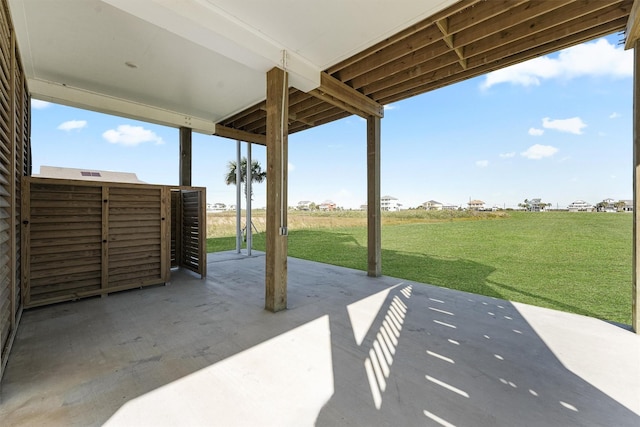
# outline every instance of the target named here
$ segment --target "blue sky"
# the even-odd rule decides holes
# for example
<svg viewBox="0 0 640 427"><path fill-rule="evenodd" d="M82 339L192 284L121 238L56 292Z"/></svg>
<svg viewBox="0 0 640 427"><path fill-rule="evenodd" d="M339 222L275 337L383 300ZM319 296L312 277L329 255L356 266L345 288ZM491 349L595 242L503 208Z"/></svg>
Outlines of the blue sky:
<svg viewBox="0 0 640 427"><path fill-rule="evenodd" d="M414 207L430 199L465 206L470 198L484 200L488 206L514 207L525 199L537 198L562 208L578 198L594 204L606 198L632 199L632 92L633 54L619 46L619 36L614 35L387 106L382 124L381 188L383 195L396 196L405 207ZM160 184L178 184L178 129L170 128L34 100L32 114L33 173L37 174L41 165L135 172L142 181ZM329 199L346 208L355 208L366 202L366 124L363 119L353 116L336 122L291 135L289 139L289 206L295 206L301 199L321 203ZM235 203L235 188L224 184L227 163L236 157L236 141L193 133L193 185L207 187L207 202ZM265 207L266 187L265 183L254 186L254 207ZM253 145L252 154L266 169L266 152L264 147ZM243 156L247 146L242 143Z"/></svg>

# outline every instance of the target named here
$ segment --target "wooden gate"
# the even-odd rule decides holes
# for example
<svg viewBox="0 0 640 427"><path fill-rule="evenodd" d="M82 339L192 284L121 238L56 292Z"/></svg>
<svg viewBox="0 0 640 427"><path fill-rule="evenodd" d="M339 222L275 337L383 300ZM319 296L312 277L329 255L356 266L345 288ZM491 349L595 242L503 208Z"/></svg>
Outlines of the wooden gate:
<svg viewBox="0 0 640 427"><path fill-rule="evenodd" d="M171 187L171 266L186 268L199 274L203 278L207 275L206 250L206 210L205 189L197 187Z"/></svg>
<svg viewBox="0 0 640 427"><path fill-rule="evenodd" d="M148 185L64 180L40 178L28 178L23 181L23 291L25 308L166 282L169 278L169 208L167 187Z"/></svg>

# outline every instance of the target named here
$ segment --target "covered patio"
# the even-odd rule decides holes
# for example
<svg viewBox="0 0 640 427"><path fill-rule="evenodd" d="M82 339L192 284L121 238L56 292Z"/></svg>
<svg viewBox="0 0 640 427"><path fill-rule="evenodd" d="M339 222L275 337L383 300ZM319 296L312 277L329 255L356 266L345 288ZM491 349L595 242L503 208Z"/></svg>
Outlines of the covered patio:
<svg viewBox="0 0 640 427"><path fill-rule="evenodd" d="M0 420L8 425L506 425L637 425L640 419L640 340L625 328L598 320L382 276L380 201L381 127L384 105L622 30L627 48L636 50L634 133L634 205L638 199L640 65L640 0L556 1L406 0L399 8L385 3L335 0L315 2L207 0L171 1L88 0L81 1L0 0L0 378ZM170 285L113 293L108 296L26 309L29 213L21 209L25 178L31 174L30 97L180 128L179 186L191 186L192 131L267 146L267 194L266 253L243 257L232 253L210 254L205 279L182 270L171 272ZM366 120L367 208L367 273L287 257L288 135L356 114ZM640 331L637 212L634 206L633 331ZM97 257L104 264L113 240L97 232Z"/></svg>
<svg viewBox="0 0 640 427"><path fill-rule="evenodd" d="M188 271L175 272L171 284L31 310L25 312L3 383L0 417L6 425L128 426L137 425L289 425L360 426L364 425L585 426L636 426L640 418L640 364L640 339L626 330L601 320L396 279L391 277L368 278L363 272L290 258L289 309L275 316L263 309L264 253L248 257L227 252L210 254L206 282Z"/></svg>

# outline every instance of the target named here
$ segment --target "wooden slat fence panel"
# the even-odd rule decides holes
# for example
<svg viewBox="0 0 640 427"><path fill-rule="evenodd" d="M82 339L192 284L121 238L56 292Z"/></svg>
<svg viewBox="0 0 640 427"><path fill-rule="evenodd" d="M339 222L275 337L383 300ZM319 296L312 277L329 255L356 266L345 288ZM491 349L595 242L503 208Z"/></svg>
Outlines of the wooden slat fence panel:
<svg viewBox="0 0 640 427"><path fill-rule="evenodd" d="M200 274L203 279L207 275L206 231L206 189L201 187L182 187L171 187L171 210L172 222L171 231L172 249L175 253L175 261L172 253L172 267L183 267Z"/></svg>
<svg viewBox="0 0 640 427"><path fill-rule="evenodd" d="M162 247L165 243L162 238L162 231L163 187L157 187L141 186L120 188L111 186L109 190L108 241L109 259L108 264L108 287L137 286L160 283L165 281L162 269Z"/></svg>
<svg viewBox="0 0 640 427"><path fill-rule="evenodd" d="M24 306L29 307L42 305L166 282L169 278L169 236L168 225L170 213L167 201L168 189L162 186L37 178L27 178L23 186L23 211L28 213L23 231L26 250L23 268L24 286Z"/></svg>
<svg viewBox="0 0 640 427"><path fill-rule="evenodd" d="M5 7L0 9L0 231L0 277L0 377L4 369L7 355L6 350L10 343L12 310L11 301L11 290L12 284L10 278L13 273L12 269L11 246L10 238L12 225L11 218L11 208L12 198L11 185L13 174L11 158L12 144L11 124L14 119L12 114L11 101L13 97L10 76L11 71L12 53L8 19Z"/></svg>
<svg viewBox="0 0 640 427"><path fill-rule="evenodd" d="M101 186L47 184L46 180L36 180L31 182L29 191L31 202L25 210L28 214L29 248L28 306L36 305L53 300L74 299L89 291L100 291L101 275L101 257L94 254L102 248L102 191ZM83 217L82 228L76 228L75 217ZM46 255L56 254L55 259L49 259ZM65 198L58 199L59 193L65 193Z"/></svg>
<svg viewBox="0 0 640 427"><path fill-rule="evenodd" d="M182 242L181 265L195 272L199 272L199 261L200 257L199 242L199 229L201 220L199 216L199 192L195 191L182 191Z"/></svg>
<svg viewBox="0 0 640 427"><path fill-rule="evenodd" d="M23 177L31 173L30 135L30 98L26 80L21 63L20 56L6 1L0 0L0 380L2 377L21 316L23 305L21 266L22 262L21 253L23 240L21 232L21 186Z"/></svg>
<svg viewBox="0 0 640 427"><path fill-rule="evenodd" d="M181 195L180 191L171 191L171 263L171 268L179 267L179 260L178 255L181 250L181 229L180 225L182 221L180 217L181 207Z"/></svg>

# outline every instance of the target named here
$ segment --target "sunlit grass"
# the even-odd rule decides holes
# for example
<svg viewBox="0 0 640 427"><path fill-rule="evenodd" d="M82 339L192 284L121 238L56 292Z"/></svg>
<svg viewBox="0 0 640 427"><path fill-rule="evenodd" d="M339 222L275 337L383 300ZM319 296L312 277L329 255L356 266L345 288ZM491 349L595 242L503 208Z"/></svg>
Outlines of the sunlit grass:
<svg viewBox="0 0 640 427"><path fill-rule="evenodd" d="M404 216L385 216L382 229L382 270L385 275L562 310L628 324L631 320L631 275L632 215L620 213L579 213L557 212L535 213L511 212L508 216L475 218L471 217L421 217L407 211ZM291 229L289 239L289 256L357 269L367 270L366 225L343 226ZM235 249L235 236L209 240L209 251ZM254 248L264 250L264 232L254 235Z"/></svg>

